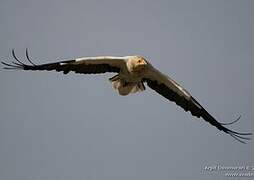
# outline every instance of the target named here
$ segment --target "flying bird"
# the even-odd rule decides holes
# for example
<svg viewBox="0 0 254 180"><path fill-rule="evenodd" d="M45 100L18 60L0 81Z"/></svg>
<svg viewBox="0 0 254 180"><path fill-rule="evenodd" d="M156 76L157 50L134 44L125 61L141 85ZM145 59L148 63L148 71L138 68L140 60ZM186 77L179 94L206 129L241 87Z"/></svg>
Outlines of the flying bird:
<svg viewBox="0 0 254 180"><path fill-rule="evenodd" d="M144 57L136 55L132 56L108 56L86 57L79 58L38 65L33 63L30 58L26 48L26 58L30 64L26 64L17 58L13 48L12 55L15 60L11 63L1 62L5 65L4 69L16 69L37 71L42 71L44 70L49 71L54 70L58 72L63 72L63 74L67 74L72 71L76 73L85 74L95 74L108 72L117 74L109 79L112 84L113 88L117 90L119 94L123 96L134 93L144 91L145 89L145 84L162 96L175 103L186 111L190 111L192 115L203 119L220 130L228 134L240 142L245 143L245 140L250 140L249 136L253 133L242 133L231 130L224 126L232 124L238 121L240 117L234 121L229 123L219 123L207 110L203 108L199 102L193 98L191 94L178 83L152 66Z"/></svg>

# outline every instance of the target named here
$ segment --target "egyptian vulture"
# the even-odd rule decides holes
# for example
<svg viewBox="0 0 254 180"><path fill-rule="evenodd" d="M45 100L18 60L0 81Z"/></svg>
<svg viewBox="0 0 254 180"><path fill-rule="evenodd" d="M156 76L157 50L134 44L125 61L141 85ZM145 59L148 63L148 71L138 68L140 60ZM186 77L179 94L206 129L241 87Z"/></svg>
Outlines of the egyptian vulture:
<svg viewBox="0 0 254 180"><path fill-rule="evenodd" d="M249 135L253 133L240 133L226 128L225 125L233 124L240 119L240 117L231 123L220 123L201 106L191 95L191 94L175 81L152 66L144 57L135 55L136 56L122 56L124 57L110 56L85 57L51 63L36 65L29 59L27 48L26 50L26 58L30 64L25 64L16 57L14 50L12 50L13 59L17 60L11 63L1 62L5 65L4 69L8 69L37 70L41 71L45 70L49 71L54 70L66 74L72 71L76 73L87 74L94 74L110 72L118 74L109 79L114 89L118 90L119 94L123 96L133 93L144 91L145 89L144 83L162 96L175 103L186 111L190 111L191 114L199 118L201 117L219 130L223 131L242 143L250 139Z"/></svg>

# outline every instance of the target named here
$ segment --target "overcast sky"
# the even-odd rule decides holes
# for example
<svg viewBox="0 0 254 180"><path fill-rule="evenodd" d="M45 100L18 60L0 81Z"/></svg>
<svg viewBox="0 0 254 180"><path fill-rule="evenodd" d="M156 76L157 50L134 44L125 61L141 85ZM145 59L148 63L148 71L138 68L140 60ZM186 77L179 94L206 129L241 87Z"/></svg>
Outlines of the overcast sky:
<svg viewBox="0 0 254 180"><path fill-rule="evenodd" d="M47 179L76 180L123 180L186 179L197 180L232 179L225 176L226 171L207 171L204 166L241 166L254 165L254 140L244 145L202 120L194 117L148 88L145 92L123 97L114 90L108 80L114 74L92 75L83 75L71 73L67 75L54 72L29 72L0 70L0 180L43 180ZM221 122L229 122L242 115L241 121L231 126L234 131L254 132L253 94L254 90L254 1L226 0L157 0L129 1L115 0L71 0L0 0L0 59L11 63L11 49L15 48L18 57L25 59L25 48L29 49L30 55L36 64L85 56L110 55L130 55L137 54L145 56L153 65L179 82L213 115Z"/></svg>

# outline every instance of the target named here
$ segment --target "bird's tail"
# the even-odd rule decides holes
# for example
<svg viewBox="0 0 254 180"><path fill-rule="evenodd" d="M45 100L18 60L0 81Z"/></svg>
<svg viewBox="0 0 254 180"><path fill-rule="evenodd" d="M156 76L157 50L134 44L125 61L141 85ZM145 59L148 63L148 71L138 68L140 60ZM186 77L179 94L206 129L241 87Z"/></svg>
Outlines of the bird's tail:
<svg viewBox="0 0 254 180"><path fill-rule="evenodd" d="M134 93L143 91L144 89L145 91L145 87L143 83L141 82L136 83L132 82L127 82L120 78L119 79L119 75L117 75L109 79L111 81L113 88L118 90L119 94L123 96Z"/></svg>

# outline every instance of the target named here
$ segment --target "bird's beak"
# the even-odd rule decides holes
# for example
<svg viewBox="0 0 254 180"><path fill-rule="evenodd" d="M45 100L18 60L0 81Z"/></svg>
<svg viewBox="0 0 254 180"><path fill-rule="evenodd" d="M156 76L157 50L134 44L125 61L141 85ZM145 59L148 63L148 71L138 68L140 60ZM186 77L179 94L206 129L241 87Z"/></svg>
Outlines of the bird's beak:
<svg viewBox="0 0 254 180"><path fill-rule="evenodd" d="M142 61L140 65L145 65L148 64L144 61Z"/></svg>

